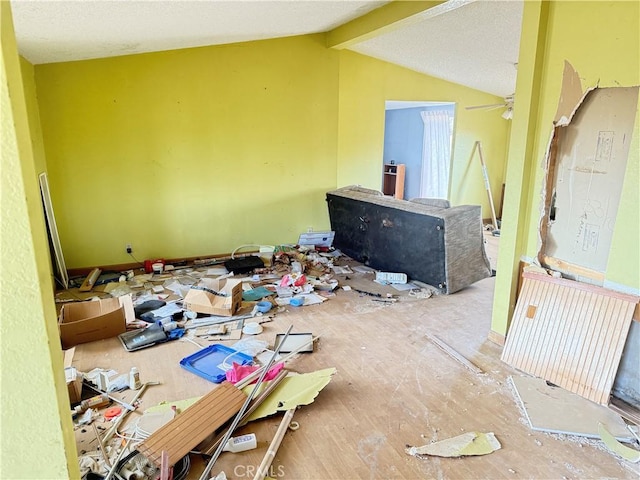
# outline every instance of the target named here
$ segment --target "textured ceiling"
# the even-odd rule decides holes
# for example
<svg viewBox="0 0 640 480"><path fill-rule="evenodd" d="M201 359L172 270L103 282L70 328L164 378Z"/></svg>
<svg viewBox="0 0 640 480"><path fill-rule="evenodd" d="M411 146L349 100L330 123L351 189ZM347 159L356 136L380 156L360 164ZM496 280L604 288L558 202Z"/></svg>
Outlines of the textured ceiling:
<svg viewBox="0 0 640 480"><path fill-rule="evenodd" d="M130 54L273 38L328 31L383 5L389 1L328 1L322 0L308 1L300 0L294 1L146 0L88 0L58 1L11 0L17 41L20 53L33 64L49 63L124 55Z"/></svg>
<svg viewBox="0 0 640 480"><path fill-rule="evenodd" d="M19 53L33 64L61 62L281 37L328 31L390 2L387 1L315 0L142 0L11 0ZM501 96L507 96L514 92L523 0L451 0L389 29L381 29L378 35L348 47L354 51L406 67L413 70Z"/></svg>
<svg viewBox="0 0 640 480"><path fill-rule="evenodd" d="M396 64L430 75L503 97L514 93L517 70L515 65L518 60L523 1L477 1L464 4L441 15L432 16L411 25L376 37L353 46L351 50Z"/></svg>

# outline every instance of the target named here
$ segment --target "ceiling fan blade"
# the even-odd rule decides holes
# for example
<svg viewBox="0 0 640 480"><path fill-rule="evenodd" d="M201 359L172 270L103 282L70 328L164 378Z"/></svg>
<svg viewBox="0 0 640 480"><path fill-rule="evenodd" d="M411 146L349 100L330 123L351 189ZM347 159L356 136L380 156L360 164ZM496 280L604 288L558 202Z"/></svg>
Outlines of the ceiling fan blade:
<svg viewBox="0 0 640 480"><path fill-rule="evenodd" d="M499 104L493 104L483 105L471 106L465 107L466 110L485 109L490 110L508 106L508 104L506 103L501 103Z"/></svg>

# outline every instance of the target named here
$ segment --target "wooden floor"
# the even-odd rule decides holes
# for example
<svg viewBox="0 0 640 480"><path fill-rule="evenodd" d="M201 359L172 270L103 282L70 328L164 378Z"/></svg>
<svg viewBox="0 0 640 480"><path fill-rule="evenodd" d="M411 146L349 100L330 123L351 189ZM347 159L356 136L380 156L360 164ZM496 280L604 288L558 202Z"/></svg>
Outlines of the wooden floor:
<svg viewBox="0 0 640 480"><path fill-rule="evenodd" d="M502 348L486 340L489 331L494 279L490 277L453 295L383 304L353 292L340 291L323 305L295 308L277 316L259 337L271 343L276 335L293 323L295 332L310 332L321 337L314 353L300 355L288 364L291 369L304 372L335 366L338 372L312 404L298 409L294 418L300 425L299 429L286 434L273 464L271 477L288 479L432 479L491 479L638 478L638 471L616 459L595 441L571 439L530 431L516 403L507 378L518 373L499 360ZM211 384L178 367L179 359L198 350L194 344L175 342L131 353L126 352L115 339L78 346L74 364L83 371L96 367L110 367L123 372L135 365L140 368L142 381L160 380L164 385L150 388L143 396L143 408L164 400L174 400L201 395L211 389ZM406 455L405 445L421 445L455 436L468 431L494 432L503 448L489 455L456 459L438 458L421 459ZM213 469L214 474L223 470L229 479L251 478L278 426L281 416L248 424L240 432L256 432L259 442L258 449L240 454L224 453ZM486 375L476 375L454 360L426 338L427 334L436 335L483 370ZM193 468L189 478L198 478L203 466L198 456L192 455ZM90 450L92 445L82 443L77 448Z"/></svg>

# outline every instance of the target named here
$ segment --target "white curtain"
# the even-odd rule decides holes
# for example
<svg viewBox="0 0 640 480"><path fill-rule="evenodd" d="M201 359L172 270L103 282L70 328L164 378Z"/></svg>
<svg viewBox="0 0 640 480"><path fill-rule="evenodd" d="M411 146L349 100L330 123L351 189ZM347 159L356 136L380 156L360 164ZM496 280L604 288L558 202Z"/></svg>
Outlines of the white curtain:
<svg viewBox="0 0 640 480"><path fill-rule="evenodd" d="M448 199L449 172L450 168L452 128L453 113L445 110L422 111L421 115L424 125L422 171L420 191L420 196L424 198L437 198Z"/></svg>

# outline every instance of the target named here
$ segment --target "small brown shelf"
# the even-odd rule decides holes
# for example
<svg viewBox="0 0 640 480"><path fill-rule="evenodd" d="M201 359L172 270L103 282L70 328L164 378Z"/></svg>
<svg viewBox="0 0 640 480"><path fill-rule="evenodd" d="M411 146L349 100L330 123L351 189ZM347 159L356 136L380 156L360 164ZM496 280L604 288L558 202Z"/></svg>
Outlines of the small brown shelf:
<svg viewBox="0 0 640 480"><path fill-rule="evenodd" d="M399 199L403 199L404 195L405 165L403 164L385 164L383 170L383 194L386 195L392 196Z"/></svg>

